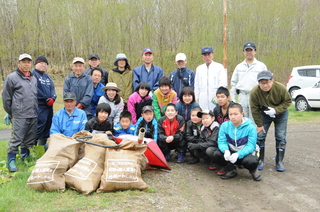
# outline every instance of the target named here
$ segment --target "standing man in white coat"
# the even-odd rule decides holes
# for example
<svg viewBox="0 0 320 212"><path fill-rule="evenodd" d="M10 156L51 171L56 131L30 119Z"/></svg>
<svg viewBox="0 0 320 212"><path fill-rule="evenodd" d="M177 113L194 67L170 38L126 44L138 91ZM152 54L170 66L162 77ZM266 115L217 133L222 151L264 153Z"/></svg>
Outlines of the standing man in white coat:
<svg viewBox="0 0 320 212"><path fill-rule="evenodd" d="M265 64L259 61L255 58L256 52L256 45L252 42L248 42L244 44L243 53L245 57L245 60L237 65L233 73L231 80L231 88L230 92L231 100L240 104L243 108L244 116L253 119L249 102L249 94L252 88L258 84L256 79L259 72L268 70ZM236 95L238 95L238 101L236 101Z"/></svg>
<svg viewBox="0 0 320 212"><path fill-rule="evenodd" d="M216 105L213 100L216 95L216 91L220 86L227 87L227 73L222 64L213 61L214 53L212 47L209 46L202 48L201 54L202 52L202 57L205 62L204 64L198 66L196 70L195 81L194 88L195 86L195 96L197 101L202 109L203 110L209 110L213 111Z"/></svg>

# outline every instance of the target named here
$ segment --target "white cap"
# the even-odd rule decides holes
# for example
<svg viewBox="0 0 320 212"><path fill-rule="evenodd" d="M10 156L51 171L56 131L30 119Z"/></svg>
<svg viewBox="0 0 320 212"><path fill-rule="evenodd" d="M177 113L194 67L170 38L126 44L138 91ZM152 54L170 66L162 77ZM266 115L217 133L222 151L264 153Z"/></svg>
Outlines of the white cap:
<svg viewBox="0 0 320 212"><path fill-rule="evenodd" d="M79 57L75 57L73 60L72 64L75 64L76 62L80 62L84 64L85 64L85 62L83 58Z"/></svg>
<svg viewBox="0 0 320 212"><path fill-rule="evenodd" d="M29 54L23 53L25 54L21 54L19 57L19 61L23 60L23 59L27 58L31 60L32 60L32 58Z"/></svg>
<svg viewBox="0 0 320 212"><path fill-rule="evenodd" d="M186 55L183 53L178 53L176 56L176 60L175 58L176 62L178 61L182 61L180 60L185 61L186 61Z"/></svg>

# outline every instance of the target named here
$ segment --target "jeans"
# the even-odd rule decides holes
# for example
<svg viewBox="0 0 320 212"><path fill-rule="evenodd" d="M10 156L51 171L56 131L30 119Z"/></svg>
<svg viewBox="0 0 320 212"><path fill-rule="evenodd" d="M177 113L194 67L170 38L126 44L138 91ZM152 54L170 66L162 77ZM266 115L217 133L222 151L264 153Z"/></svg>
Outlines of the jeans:
<svg viewBox="0 0 320 212"><path fill-rule="evenodd" d="M276 116L275 118L271 118L271 117L265 114L260 114L263 121L263 125L266 132L260 131L258 134L258 145L260 146L264 146L264 145L269 128L272 122L274 123L275 131L276 146L285 145L286 145L287 121L288 123L288 110L287 110L282 113L277 115Z"/></svg>

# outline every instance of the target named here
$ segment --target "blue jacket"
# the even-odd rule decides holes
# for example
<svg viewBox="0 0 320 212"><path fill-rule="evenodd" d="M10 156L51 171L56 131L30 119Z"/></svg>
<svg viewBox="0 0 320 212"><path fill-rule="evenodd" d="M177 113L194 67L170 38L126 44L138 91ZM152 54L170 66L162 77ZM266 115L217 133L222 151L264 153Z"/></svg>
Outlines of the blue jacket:
<svg viewBox="0 0 320 212"><path fill-rule="evenodd" d="M123 129L120 123L118 123L114 126L113 135L117 137L118 136L122 134L127 134L134 135L135 130L135 126L133 124L129 124L131 125L126 129Z"/></svg>
<svg viewBox="0 0 320 212"><path fill-rule="evenodd" d="M52 123L50 131L50 135L54 133L60 133L66 136L72 137L71 136L75 133L76 133L85 129L85 126L87 121L87 117L84 111L75 107L73 112L71 116L69 117L68 113L67 113L65 108L63 108L56 112L56 113L53 117Z"/></svg>
<svg viewBox="0 0 320 212"><path fill-rule="evenodd" d="M164 73L162 69L162 68L156 65L152 65L149 72L146 70L145 65L140 65L142 66L135 67L133 70L133 75L134 90L136 90L136 88L140 82L147 82L150 86L151 91L154 92L159 86L159 80L163 75L164 77Z"/></svg>
<svg viewBox="0 0 320 212"><path fill-rule="evenodd" d="M103 96L105 92L101 88L105 86L101 83L98 83L97 87L95 89L94 87L94 92L92 97L91 104L92 116L95 116L96 114L96 110L95 112L96 107L98 104L98 102L101 96Z"/></svg>
<svg viewBox="0 0 320 212"><path fill-rule="evenodd" d="M37 88L38 104L41 105L46 105L46 100L49 98L56 99L56 94L54 84L50 76L44 72L42 72L36 69L32 70L34 71L30 71L37 80Z"/></svg>
<svg viewBox="0 0 320 212"><path fill-rule="evenodd" d="M139 133L140 128L145 128L145 138L150 138L157 142L158 136L158 123L154 117L152 120L152 121L147 123L144 119L143 117L140 117L137 122L136 124L135 135L138 135Z"/></svg>
<svg viewBox="0 0 320 212"><path fill-rule="evenodd" d="M194 83L195 75L194 71L191 70L187 68L178 69L170 73L169 77L172 83L172 89L175 90L178 96L178 98L180 98L180 94L183 88L187 86L192 87L190 88L194 89ZM179 73L182 79L185 83L183 83L179 77Z"/></svg>
<svg viewBox="0 0 320 212"><path fill-rule="evenodd" d="M243 121L241 125L237 127L235 127L231 121L229 121L223 122L220 128L219 132L218 143L218 147L223 154L226 149L230 150L230 152L237 152L239 155L239 159L241 159L245 157L245 156L254 152L256 148L257 136L256 128L254 124L252 123L251 119L245 118L243 118Z"/></svg>
<svg viewBox="0 0 320 212"><path fill-rule="evenodd" d="M178 113L178 114L182 116L186 122L190 120L190 116L192 108L196 107L200 107L198 103L196 102L194 102L189 105L183 104L180 99L180 101L176 104L176 105Z"/></svg>
<svg viewBox="0 0 320 212"><path fill-rule="evenodd" d="M63 90L63 94L68 93L66 92L71 92L75 93L77 102L76 101L76 105L80 103L83 107L83 109L87 115L92 115L91 112L91 105L90 105L93 94L93 85L92 78L88 75L83 73L80 77L76 77L73 72L65 78Z"/></svg>

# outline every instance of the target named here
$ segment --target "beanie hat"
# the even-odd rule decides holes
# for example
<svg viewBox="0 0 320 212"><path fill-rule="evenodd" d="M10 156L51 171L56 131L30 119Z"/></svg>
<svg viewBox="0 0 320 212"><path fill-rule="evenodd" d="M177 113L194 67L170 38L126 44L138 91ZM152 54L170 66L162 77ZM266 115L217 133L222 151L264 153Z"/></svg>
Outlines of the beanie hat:
<svg viewBox="0 0 320 212"><path fill-rule="evenodd" d="M46 57L44 56L38 56L35 61L35 65L38 63L43 62L47 63L48 66L48 61Z"/></svg>

